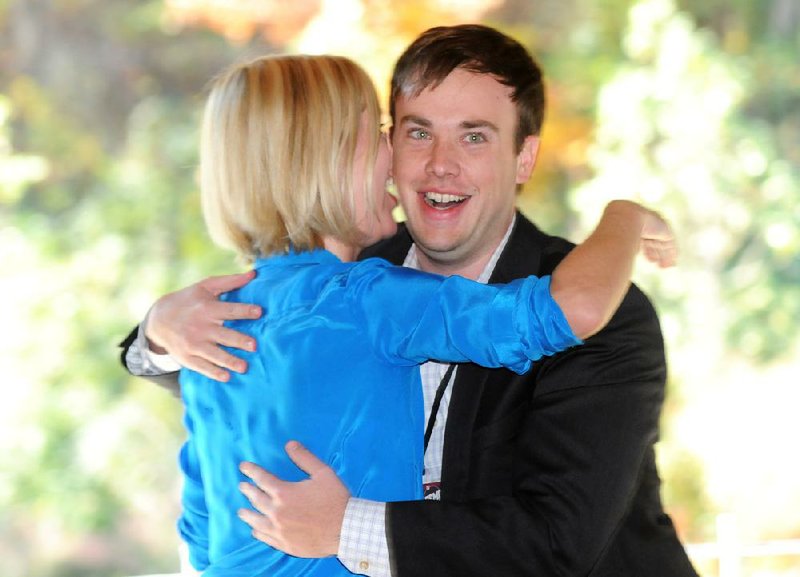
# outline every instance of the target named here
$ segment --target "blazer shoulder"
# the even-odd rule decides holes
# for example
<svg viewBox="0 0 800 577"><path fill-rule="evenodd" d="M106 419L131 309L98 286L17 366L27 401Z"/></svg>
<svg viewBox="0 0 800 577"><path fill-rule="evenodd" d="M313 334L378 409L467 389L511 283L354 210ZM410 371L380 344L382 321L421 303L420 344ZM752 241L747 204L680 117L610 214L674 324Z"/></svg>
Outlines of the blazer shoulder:
<svg viewBox="0 0 800 577"><path fill-rule="evenodd" d="M517 212L513 230L507 244L499 258L490 282L506 282L531 275L544 276L552 273L556 266L575 245L563 238L545 233L532 222L519 212Z"/></svg>
<svg viewBox="0 0 800 577"><path fill-rule="evenodd" d="M511 237L498 262L491 282L506 282L529 275L545 276L551 274L560 262L576 245L563 238L545 233L523 215L518 212ZM612 331L623 319L641 323L655 336L661 337L656 311L648 296L635 284L632 284L619 309L610 323ZM611 332L603 330L600 334Z"/></svg>

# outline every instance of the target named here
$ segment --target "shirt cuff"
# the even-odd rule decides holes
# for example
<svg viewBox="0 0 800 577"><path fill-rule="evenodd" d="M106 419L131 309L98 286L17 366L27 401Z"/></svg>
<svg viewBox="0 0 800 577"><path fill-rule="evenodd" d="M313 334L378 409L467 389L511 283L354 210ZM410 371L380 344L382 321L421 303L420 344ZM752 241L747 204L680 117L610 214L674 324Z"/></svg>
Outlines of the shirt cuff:
<svg viewBox="0 0 800 577"><path fill-rule="evenodd" d="M386 537L385 518L385 503L372 501L351 497L348 502L342 525L338 556L341 563L351 572L372 577L391 577L388 544Z"/></svg>
<svg viewBox="0 0 800 577"><path fill-rule="evenodd" d="M159 354L150 350L144 329L147 322L147 316L139 326L136 340L130 346L126 354L125 360L128 368L131 373L136 376L156 376L179 371L182 366L168 354Z"/></svg>

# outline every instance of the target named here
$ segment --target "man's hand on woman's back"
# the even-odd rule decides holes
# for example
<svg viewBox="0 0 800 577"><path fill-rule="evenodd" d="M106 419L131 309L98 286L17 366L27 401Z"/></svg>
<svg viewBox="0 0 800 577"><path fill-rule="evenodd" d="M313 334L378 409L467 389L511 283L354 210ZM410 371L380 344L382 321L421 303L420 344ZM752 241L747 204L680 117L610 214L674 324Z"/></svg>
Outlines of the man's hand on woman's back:
<svg viewBox="0 0 800 577"><path fill-rule="evenodd" d="M255 341L249 336L225 327L223 323L228 320L255 319L261 317L261 308L256 305L219 301L219 294L242 287L255 277L254 270L244 273L207 278L193 285L163 296L156 301L148 314L144 328L150 349L157 353L168 353L182 366L196 371L212 379L224 382L230 378L229 370L242 373L247 370L246 362L223 350L222 346L251 351L255 350Z"/></svg>

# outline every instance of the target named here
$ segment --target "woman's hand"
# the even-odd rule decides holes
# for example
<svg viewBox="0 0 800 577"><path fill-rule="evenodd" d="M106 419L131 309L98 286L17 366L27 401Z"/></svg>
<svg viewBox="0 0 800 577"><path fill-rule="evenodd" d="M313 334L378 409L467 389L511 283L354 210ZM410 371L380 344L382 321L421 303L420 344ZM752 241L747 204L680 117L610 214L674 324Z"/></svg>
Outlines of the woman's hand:
<svg viewBox="0 0 800 577"><path fill-rule="evenodd" d="M645 208L641 208L645 213L644 222L642 230L641 251L648 260L663 268L675 266L678 253L676 239L668 222L660 214Z"/></svg>

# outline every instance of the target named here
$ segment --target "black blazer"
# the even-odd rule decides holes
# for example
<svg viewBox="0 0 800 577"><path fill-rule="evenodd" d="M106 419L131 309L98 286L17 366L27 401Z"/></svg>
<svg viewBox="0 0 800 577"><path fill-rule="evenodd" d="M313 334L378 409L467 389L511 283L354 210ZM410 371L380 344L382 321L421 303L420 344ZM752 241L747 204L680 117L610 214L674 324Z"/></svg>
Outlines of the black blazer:
<svg viewBox="0 0 800 577"><path fill-rule="evenodd" d="M657 316L650 302L638 288L632 287L616 315L605 329L581 346L538 362L522 377L504 369L485 369L468 363L459 367L449 407L443 459L441 502L406 502L387 505L387 528L393 572L396 577L558 576L697 577L668 517L662 509L654 451L666 380L663 342ZM562 239L546 235L520 214L490 282L506 282L532 274L547 275L573 246ZM398 235L368 251L401 265L412 241L403 229Z"/></svg>
<svg viewBox="0 0 800 577"><path fill-rule="evenodd" d="M419 501L387 505L387 532L394 577L494 577L519 576L542 577L697 577L661 504L654 452L666 376L663 342L657 317L648 299L634 286L608 326L583 345L537 363L526 375L465 364L459 367L450 403L445 434L441 502ZM573 245L564 240L545 234L519 214L514 229L490 281L505 282L525 276L549 274ZM396 236L367 250L363 256L380 256L401 265L412 241L403 227ZM177 392L177 372L150 380ZM123 341L122 359L136 334L136 329Z"/></svg>

